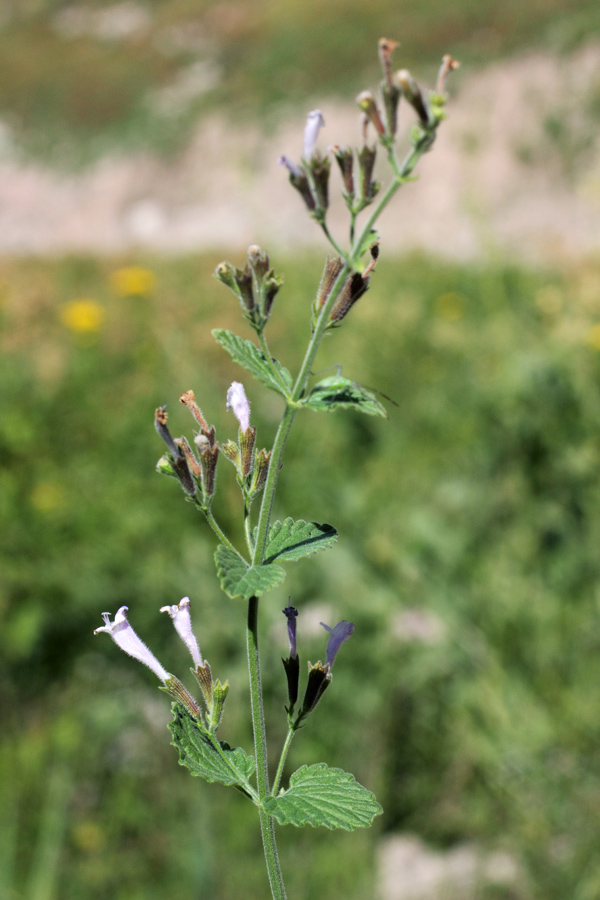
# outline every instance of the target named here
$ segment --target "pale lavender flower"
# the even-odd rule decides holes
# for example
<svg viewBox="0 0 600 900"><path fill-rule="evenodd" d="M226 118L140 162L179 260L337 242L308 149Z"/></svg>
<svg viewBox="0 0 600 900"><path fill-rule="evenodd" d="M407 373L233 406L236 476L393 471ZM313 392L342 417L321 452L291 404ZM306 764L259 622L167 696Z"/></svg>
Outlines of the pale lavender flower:
<svg viewBox="0 0 600 900"><path fill-rule="evenodd" d="M172 677L164 668L134 631L127 620L126 612L129 607L123 606L117 611L113 623L110 622L110 613L102 613L105 625L95 630L94 635L104 631L109 634L113 640L122 650L148 667L165 683Z"/></svg>
<svg viewBox="0 0 600 900"><path fill-rule="evenodd" d="M250 404L246 396L243 384L238 382L233 382L228 390L226 408L229 412L231 408L239 422L241 433L245 432L249 429Z"/></svg>
<svg viewBox="0 0 600 900"><path fill-rule="evenodd" d="M312 157L315 151L318 136L320 129L325 123L321 111L317 109L310 112L307 117L307 121L304 133L304 159L308 162Z"/></svg>
<svg viewBox="0 0 600 900"><path fill-rule="evenodd" d="M203 669L204 663L197 640L193 632L192 628L190 612L190 602L188 597L184 597L178 605L171 605L165 606L160 609L161 612L167 611L173 621L175 629L189 650L195 666Z"/></svg>
<svg viewBox="0 0 600 900"><path fill-rule="evenodd" d="M333 629L324 623L320 623L330 634L327 646L326 666L332 667L342 643L349 639L353 633L355 628L354 624L345 620L341 620Z"/></svg>
<svg viewBox="0 0 600 900"><path fill-rule="evenodd" d="M301 178L302 173L301 172L297 165L295 165L291 159L287 155L283 155L278 158L278 163L286 167L292 176L293 176L297 179Z"/></svg>

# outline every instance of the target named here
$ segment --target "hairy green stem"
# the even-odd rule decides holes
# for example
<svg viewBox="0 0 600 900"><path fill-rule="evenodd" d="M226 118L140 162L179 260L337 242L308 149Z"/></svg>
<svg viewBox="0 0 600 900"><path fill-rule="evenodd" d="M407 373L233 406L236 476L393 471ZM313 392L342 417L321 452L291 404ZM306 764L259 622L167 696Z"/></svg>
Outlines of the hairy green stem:
<svg viewBox="0 0 600 900"><path fill-rule="evenodd" d="M252 561L253 565L261 565L264 559L278 477L288 436L306 390L312 366L325 333L331 311L342 291L348 276L359 264L364 246L376 220L414 168L419 158L429 147L423 142L412 149L400 166L391 148L387 155L395 177L371 212L358 237L353 239L349 255L341 251L323 222L322 227L331 244L342 256L345 262L319 315L290 398L287 389L283 386L288 400L272 447L270 464L261 504ZM261 682L257 627L259 598L250 597L248 611L247 642L252 718L256 759L260 822L267 870L274 900L285 900L286 895L278 855L273 819L264 809L263 802L269 795L269 782L266 735ZM296 729L290 728L283 747L275 777L272 793L278 792L289 748ZM259 337L262 350L277 382L281 382L271 358L264 336L260 332Z"/></svg>
<svg viewBox="0 0 600 900"><path fill-rule="evenodd" d="M237 555L240 559L244 559L243 557L227 537L218 524L210 508L203 509L203 510L203 511L209 524L220 541L229 549Z"/></svg>
<svg viewBox="0 0 600 900"><path fill-rule="evenodd" d="M278 854L273 821L261 804L269 796L269 784L267 746L262 691L258 639L258 611L259 601L257 597L250 597L248 607L247 630L247 646L250 686L251 708L255 750L258 794L260 804L259 813L265 858L273 900L287 900Z"/></svg>
<svg viewBox="0 0 600 900"><path fill-rule="evenodd" d="M272 793L274 797L278 792L286 760L291 743L296 731L294 727L290 726L285 742L282 749L272 788Z"/></svg>

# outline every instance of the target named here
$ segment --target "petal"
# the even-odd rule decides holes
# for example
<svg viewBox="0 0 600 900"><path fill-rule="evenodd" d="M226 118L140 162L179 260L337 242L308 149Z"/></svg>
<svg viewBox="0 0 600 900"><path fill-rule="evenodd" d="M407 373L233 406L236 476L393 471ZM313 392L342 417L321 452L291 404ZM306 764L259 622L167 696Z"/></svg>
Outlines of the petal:
<svg viewBox="0 0 600 900"><path fill-rule="evenodd" d="M250 404L246 396L243 384L238 382L233 382L228 390L226 408L228 410L233 410L234 414L239 421L240 429L243 433L249 429Z"/></svg>
<svg viewBox="0 0 600 900"><path fill-rule="evenodd" d="M327 646L327 650L326 665L332 666L342 643L346 641L352 634L355 628L354 624L345 620L341 620L333 629L324 623L319 623L331 634Z"/></svg>
<svg viewBox="0 0 600 900"><path fill-rule="evenodd" d="M325 123L321 111L317 109L310 112L307 117L307 121L304 134L304 159L309 162L314 153L318 136L320 129Z"/></svg>
<svg viewBox="0 0 600 900"><path fill-rule="evenodd" d="M109 634L113 640L122 650L148 667L164 682L170 678L169 674L134 631L127 619L126 612L128 608L124 605L118 611L112 624L109 613L102 613L105 625L95 630L94 635L104 631Z"/></svg>
<svg viewBox="0 0 600 900"><path fill-rule="evenodd" d="M178 605L166 606L160 609L161 612L168 612L173 622L175 629L187 647L192 657L195 667L203 667L204 663L197 640L193 632L192 628L190 612L190 602L188 597L184 597Z"/></svg>

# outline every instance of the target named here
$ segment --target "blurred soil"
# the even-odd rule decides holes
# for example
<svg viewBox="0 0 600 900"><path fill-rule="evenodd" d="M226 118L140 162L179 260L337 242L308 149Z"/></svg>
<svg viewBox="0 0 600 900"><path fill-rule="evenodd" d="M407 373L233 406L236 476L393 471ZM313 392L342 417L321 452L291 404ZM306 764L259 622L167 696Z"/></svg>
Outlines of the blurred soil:
<svg viewBox="0 0 600 900"><path fill-rule="evenodd" d="M590 43L567 57L536 53L494 64L476 73L461 71L450 88L449 119L442 127L435 150L421 162L418 182L405 186L402 199L382 220L383 241L394 251L421 248L453 258L468 259L498 252L533 261L590 254L596 247L600 228L600 43ZM323 241L276 161L282 152L298 159L302 143L303 122L288 119L267 139L246 124L236 129L215 114L203 119L185 151L167 161L149 153L106 157L79 174L64 174L43 165L20 162L8 135L0 148L0 253L51 253L70 251L119 252L136 246L173 252L257 242L286 248ZM357 142L358 117L352 105L333 100L321 104L326 122L321 144ZM342 202L332 204L331 223L338 236L347 225ZM337 194L338 172L332 174L332 195ZM401 121L405 132L410 113L405 110Z"/></svg>

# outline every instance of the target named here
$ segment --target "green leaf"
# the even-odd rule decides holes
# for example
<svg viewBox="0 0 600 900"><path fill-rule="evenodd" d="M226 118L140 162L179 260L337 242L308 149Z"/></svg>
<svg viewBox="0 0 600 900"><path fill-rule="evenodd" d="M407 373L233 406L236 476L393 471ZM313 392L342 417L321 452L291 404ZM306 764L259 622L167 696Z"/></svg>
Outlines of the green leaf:
<svg viewBox="0 0 600 900"><path fill-rule="evenodd" d="M265 355L252 341L244 339L227 330L215 328L212 332L214 338L230 354L234 361L245 368L264 384L285 396L290 392L292 385L292 377L289 371L282 366L276 359L272 358L272 366L270 366ZM277 379L274 374L273 367L278 375Z"/></svg>
<svg viewBox="0 0 600 900"><path fill-rule="evenodd" d="M232 598L240 596L246 599L252 596L260 596L271 589L284 580L286 574L284 569L276 565L266 564L259 566L251 566L236 553L223 545L219 545L215 553L215 559L218 575L222 588L227 595Z"/></svg>
<svg viewBox="0 0 600 900"><path fill-rule="evenodd" d="M331 829L338 828L350 831L360 827L368 827L376 815L382 813L382 809L372 793L357 782L353 775L337 768L331 768L323 763L313 765L303 766L291 776L289 789L277 797L268 798L264 804L266 811L277 819L280 824L292 824L298 826L309 824L315 827L322 825Z"/></svg>
<svg viewBox="0 0 600 900"><path fill-rule="evenodd" d="M275 561L288 561L300 559L320 550L327 549L335 543L338 537L338 532L330 525L299 520L295 521L289 517L283 522L277 521L271 526L265 551L265 563L269 564Z"/></svg>
<svg viewBox="0 0 600 900"><path fill-rule="evenodd" d="M385 409L373 393L361 385L339 375L326 378L313 387L308 397L303 401L303 405L312 409L330 411L336 408L354 408L366 414L375 416L388 417Z"/></svg>
<svg viewBox="0 0 600 900"><path fill-rule="evenodd" d="M173 703L174 719L168 726L173 736L172 744L178 749L180 755L179 763L189 769L193 775L202 777L209 782L219 782L226 785L244 786L255 770L255 760L241 748L232 749L226 742L217 742L223 754L215 747L216 741L203 731L189 713L178 703Z"/></svg>

